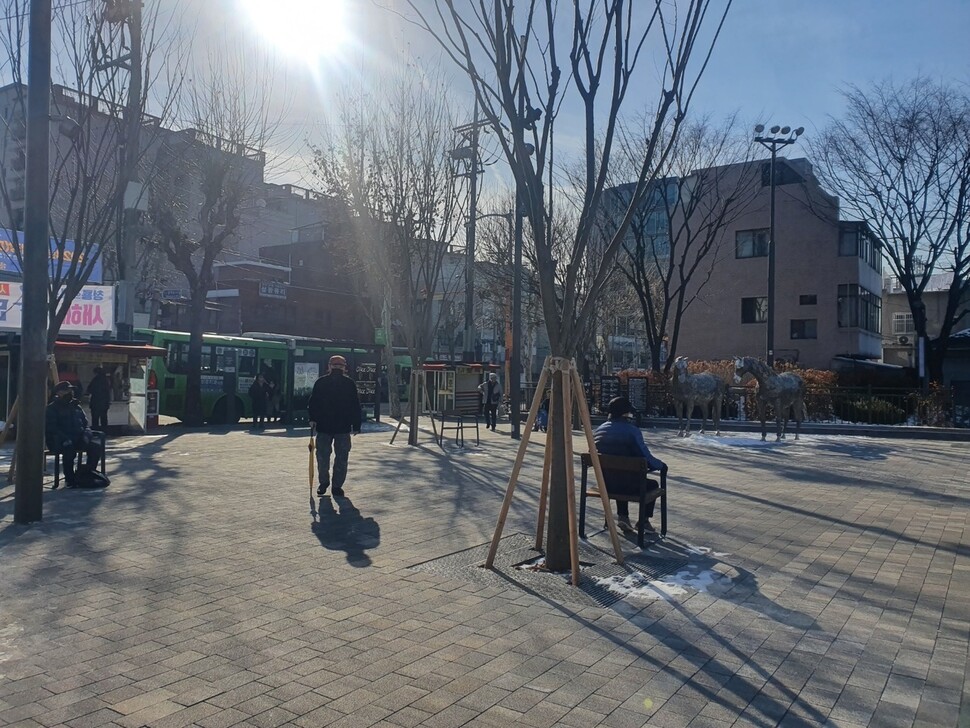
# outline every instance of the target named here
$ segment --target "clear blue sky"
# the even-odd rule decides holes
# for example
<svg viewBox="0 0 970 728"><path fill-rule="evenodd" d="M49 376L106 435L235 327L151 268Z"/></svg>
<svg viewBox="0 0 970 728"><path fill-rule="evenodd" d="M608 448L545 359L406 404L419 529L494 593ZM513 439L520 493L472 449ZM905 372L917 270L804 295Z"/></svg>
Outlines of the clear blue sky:
<svg viewBox="0 0 970 728"><path fill-rule="evenodd" d="M735 0L712 67L702 82L702 97L698 106L719 114L739 108L745 118L762 115L765 120L813 129L824 126L829 115L838 115L843 107L838 89L848 83L864 86L889 77L902 82L920 73L939 79L970 85L970 0L811 0L800 2L777 0Z"/></svg>
<svg viewBox="0 0 970 728"><path fill-rule="evenodd" d="M719 117L738 111L745 122L761 121L805 127L810 134L843 109L839 89L850 83L862 86L889 78L902 83L918 74L957 84L970 85L970 0L735 0L711 64L702 82L693 110ZM390 79L406 70L398 54L403 47L426 60L439 60L435 46L423 35L375 6L380 3L405 8L404 0L342 0L354 40L349 48L310 67L292 55L282 60L288 75L286 87L295 126L305 123L311 137L316 124L326 123L335 88L346 82L368 84L366 76ZM200 12L204 15L198 26L203 45L221 36L256 39L260 34L240 8L245 0L179 0L190 18ZM467 94L468 85L455 71L455 85L457 94ZM630 98L629 107L642 107L649 99ZM281 13L285 4L296 0L277 0ZM288 181L300 181L300 176L285 175ZM339 0L316 0L324 4Z"/></svg>

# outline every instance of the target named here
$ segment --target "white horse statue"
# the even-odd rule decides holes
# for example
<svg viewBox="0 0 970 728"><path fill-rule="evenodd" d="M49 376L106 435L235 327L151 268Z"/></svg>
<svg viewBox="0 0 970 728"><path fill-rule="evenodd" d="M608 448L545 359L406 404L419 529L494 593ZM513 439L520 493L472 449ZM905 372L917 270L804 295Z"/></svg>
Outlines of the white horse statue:
<svg viewBox="0 0 970 728"><path fill-rule="evenodd" d="M800 425L807 415L804 402L805 384L801 377L791 372L777 373L759 360L752 357L740 357L735 359L735 382L740 383L744 374L752 374L758 381L757 397L758 411L762 426L762 440L766 441L766 405L771 404L775 412L777 431L776 441L784 440L790 413L792 408L796 424L795 441L799 438Z"/></svg>
<svg viewBox="0 0 970 728"><path fill-rule="evenodd" d="M695 404L701 406L702 418L701 434L705 432L708 407L713 403L712 419L717 435L720 435L720 416L723 399L727 392L728 384L721 378L709 372L690 375L687 368L688 358L680 355L675 361L673 367L672 392L677 407L679 432L678 436L689 437L691 417ZM686 418L686 428L684 423Z"/></svg>

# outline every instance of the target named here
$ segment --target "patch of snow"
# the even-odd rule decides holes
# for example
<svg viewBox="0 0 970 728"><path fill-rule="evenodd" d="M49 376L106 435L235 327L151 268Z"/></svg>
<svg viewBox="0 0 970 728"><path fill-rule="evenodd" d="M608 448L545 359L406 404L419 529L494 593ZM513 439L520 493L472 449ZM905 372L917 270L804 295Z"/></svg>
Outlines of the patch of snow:
<svg viewBox="0 0 970 728"><path fill-rule="evenodd" d="M690 565L675 574L659 579L651 580L637 573L597 579L597 584L622 597L646 600L669 599L686 595L692 592L705 593L715 589L719 591L733 585L733 580L730 576L712 569L702 569L697 565Z"/></svg>
<svg viewBox="0 0 970 728"><path fill-rule="evenodd" d="M541 569L544 569L546 560L544 556L539 556L534 559L515 565L516 570L524 570L533 571Z"/></svg>
<svg viewBox="0 0 970 728"><path fill-rule="evenodd" d="M709 547L693 545L689 543L685 545L686 550L697 555L712 556L718 558L722 558L728 555L728 552L715 552Z"/></svg>
<svg viewBox="0 0 970 728"><path fill-rule="evenodd" d="M787 445L795 442L793 432L788 433L785 440L776 441L774 433L769 432L767 441L762 441L760 433L733 433L729 436L721 436L693 433L688 437L680 440L686 444L725 449L741 447L769 448ZM807 438L807 436L801 435L799 442Z"/></svg>

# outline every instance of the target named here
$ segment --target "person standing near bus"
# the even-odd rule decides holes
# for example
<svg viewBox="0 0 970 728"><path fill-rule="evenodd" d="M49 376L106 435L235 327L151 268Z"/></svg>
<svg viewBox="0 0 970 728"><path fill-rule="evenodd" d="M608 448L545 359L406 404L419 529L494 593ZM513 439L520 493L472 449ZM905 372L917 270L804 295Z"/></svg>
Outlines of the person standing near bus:
<svg viewBox="0 0 970 728"><path fill-rule="evenodd" d="M319 482L316 495L323 496L332 484L332 496L339 498L344 496L343 487L346 479L352 434L356 436L361 430L361 408L356 383L346 375L347 362L343 356L335 355L329 359L329 372L315 382L308 404L308 411L311 425L316 427L316 452ZM332 475L330 469L330 460L333 452L334 458Z"/></svg>
<svg viewBox="0 0 970 728"><path fill-rule="evenodd" d="M86 390L89 397L89 407L91 414L91 425L92 429L104 432L108 425L108 412L111 400L111 384L102 367L94 367L94 375Z"/></svg>
<svg viewBox="0 0 970 728"><path fill-rule="evenodd" d="M252 429L256 431L265 427L269 397L269 389L263 374L259 373L250 387L249 394L252 403L253 421Z"/></svg>

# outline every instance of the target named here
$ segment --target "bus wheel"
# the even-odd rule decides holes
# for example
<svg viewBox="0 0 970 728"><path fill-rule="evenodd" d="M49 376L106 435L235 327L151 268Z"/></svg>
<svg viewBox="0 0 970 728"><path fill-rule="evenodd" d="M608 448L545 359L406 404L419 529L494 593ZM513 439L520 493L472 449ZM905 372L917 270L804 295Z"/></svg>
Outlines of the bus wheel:
<svg viewBox="0 0 970 728"><path fill-rule="evenodd" d="M227 397L222 397L215 402L209 422L215 425L229 425L238 423L245 411L243 402L239 397L235 397L234 410L231 417L229 413L229 401Z"/></svg>

